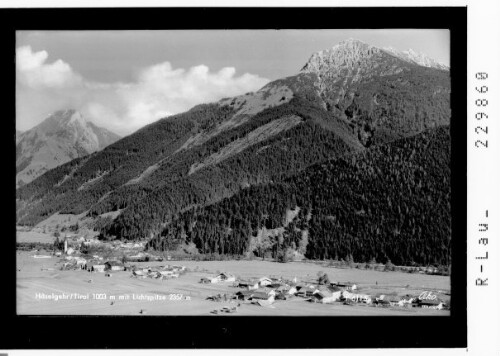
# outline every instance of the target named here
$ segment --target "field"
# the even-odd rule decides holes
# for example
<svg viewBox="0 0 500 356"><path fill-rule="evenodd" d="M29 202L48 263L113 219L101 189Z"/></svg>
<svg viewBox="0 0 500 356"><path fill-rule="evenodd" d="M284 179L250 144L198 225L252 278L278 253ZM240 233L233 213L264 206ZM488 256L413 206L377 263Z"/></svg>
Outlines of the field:
<svg viewBox="0 0 500 356"><path fill-rule="evenodd" d="M49 234L44 233L40 231L19 231L18 229L17 233L16 242L21 243L53 243L55 239L55 237Z"/></svg>
<svg viewBox="0 0 500 356"><path fill-rule="evenodd" d="M344 269L323 266L314 263L294 262L284 264L266 261L176 261L169 264L185 265L189 271L178 278L168 280L131 278L131 272L126 271L112 272L112 277L106 277L104 273L92 273L82 270L59 270L61 258L55 257L38 259L32 256L49 253L17 251L17 313L25 315L205 315L211 315L210 311L227 306L236 306L236 302L214 302L205 299L209 296L220 293L233 293L239 290L230 283L206 284L198 283L200 278L210 276L218 272L227 271L242 279L259 278L265 276L292 279L296 277L303 282L314 282L319 270L327 273L331 281L354 282L358 285L358 293L396 295L419 294L425 291L431 291L440 298L449 299L450 277L398 272L383 272L370 270ZM414 315L449 315L449 311L417 308L387 307L377 307L360 304L353 305L309 303L298 296L285 301L278 300L273 304L274 308L267 308L243 302L236 313L227 315ZM48 300L35 298L37 293L52 294L73 294L73 299ZM167 262L143 262L135 264L142 267L168 264Z"/></svg>

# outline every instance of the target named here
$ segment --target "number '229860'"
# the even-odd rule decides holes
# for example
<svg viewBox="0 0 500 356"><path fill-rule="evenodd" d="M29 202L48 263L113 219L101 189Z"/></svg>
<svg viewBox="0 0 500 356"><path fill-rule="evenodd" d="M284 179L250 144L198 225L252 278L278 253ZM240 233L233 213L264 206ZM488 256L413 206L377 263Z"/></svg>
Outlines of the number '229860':
<svg viewBox="0 0 500 356"><path fill-rule="evenodd" d="M475 133L478 135L488 135L488 126L487 125L483 126L475 126ZM488 148L488 139L477 139L475 142L475 148ZM484 107L484 108L488 106L488 100L485 98L477 98L475 101L475 106L479 108L480 107ZM475 78L480 81L487 80L488 78L488 73L484 72L476 72ZM486 94L488 91L488 85L483 85L481 86L475 86L476 91L480 94ZM475 119L477 120L488 119L488 115L484 112L475 112Z"/></svg>

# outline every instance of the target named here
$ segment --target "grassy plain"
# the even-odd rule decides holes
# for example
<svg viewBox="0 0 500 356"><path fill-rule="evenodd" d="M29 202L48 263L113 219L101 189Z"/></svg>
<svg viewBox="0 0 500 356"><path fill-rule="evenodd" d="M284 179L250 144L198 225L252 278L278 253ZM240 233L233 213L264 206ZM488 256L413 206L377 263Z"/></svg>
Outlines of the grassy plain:
<svg viewBox="0 0 500 356"><path fill-rule="evenodd" d="M259 278L263 276L272 276L311 282L315 281L318 270L328 274L331 281L349 281L357 283L359 293L375 295L383 294L394 295L419 294L424 291L431 291L440 298L449 299L450 279L446 276L441 276L355 269L344 269L322 266L315 263L293 262L284 264L266 261L173 261L167 263L187 266L188 272L176 279L163 280L157 279L141 279L131 278L131 272L112 272L112 277L106 277L104 273L92 273L82 270L60 271L61 258L55 257L44 259L32 258L36 254L46 254L42 251L36 252L17 251L17 313L32 315L209 315L211 310L219 309L225 306L235 306L235 302L214 302L205 299L209 296L220 293L233 293L239 290L229 283L209 284L198 284L200 278L212 275L219 271L226 271L244 279ZM449 315L449 311L414 308L388 307L377 307L358 304L354 305L309 303L298 296L285 301L276 301L273 308L267 308L247 303L242 303L237 313L229 315L427 315ZM88 299L49 300L37 298L37 293L87 296ZM168 262L140 262L137 266L164 265ZM140 296L154 298L154 300L136 299ZM97 295L104 299L92 299Z"/></svg>

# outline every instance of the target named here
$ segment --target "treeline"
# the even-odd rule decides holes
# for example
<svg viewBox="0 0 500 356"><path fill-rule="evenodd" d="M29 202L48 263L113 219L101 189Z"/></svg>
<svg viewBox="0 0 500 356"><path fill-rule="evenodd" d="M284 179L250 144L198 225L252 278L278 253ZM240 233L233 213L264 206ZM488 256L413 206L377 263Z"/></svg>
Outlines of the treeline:
<svg viewBox="0 0 500 356"><path fill-rule="evenodd" d="M167 249L171 242L185 243L194 242L201 253L246 254L252 240L264 229L277 229L285 225L286 212L297 207L302 208L294 220L281 230L279 237L268 247L277 253L281 250L298 247L306 232L307 240L306 257L314 259L340 259L362 262L374 261L402 265L450 264L451 215L450 196L450 139L448 126L428 130L419 135L372 148L366 151L331 160L309 168L302 173L278 183L265 184L247 188L230 198L204 208L197 207L183 213L163 230L160 236L148 242L151 249Z"/></svg>

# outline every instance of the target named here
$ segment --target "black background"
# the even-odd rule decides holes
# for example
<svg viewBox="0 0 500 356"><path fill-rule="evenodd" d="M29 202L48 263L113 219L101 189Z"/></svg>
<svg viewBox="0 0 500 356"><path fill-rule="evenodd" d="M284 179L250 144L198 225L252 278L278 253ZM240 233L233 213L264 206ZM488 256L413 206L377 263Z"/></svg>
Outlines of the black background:
<svg viewBox="0 0 500 356"><path fill-rule="evenodd" d="M306 348L465 347L467 343L466 296L466 171L467 159L466 136L466 84L467 12L465 7L405 8L131 8L67 9L0 9L0 42L2 47L0 87L2 91L2 150L6 169L3 175L2 252L1 263L0 318L3 329L0 335L0 349L153 348ZM451 42L451 72L452 196L452 307L450 316L370 317L266 317L217 316L177 317L134 316L127 317L89 316L70 317L56 316L16 316L15 210L15 30L193 29L334 29L418 28L450 29Z"/></svg>

